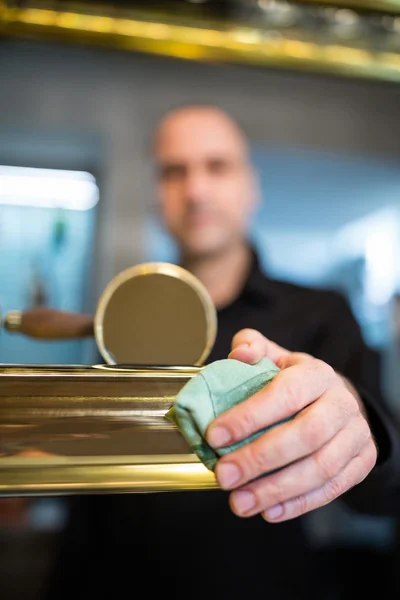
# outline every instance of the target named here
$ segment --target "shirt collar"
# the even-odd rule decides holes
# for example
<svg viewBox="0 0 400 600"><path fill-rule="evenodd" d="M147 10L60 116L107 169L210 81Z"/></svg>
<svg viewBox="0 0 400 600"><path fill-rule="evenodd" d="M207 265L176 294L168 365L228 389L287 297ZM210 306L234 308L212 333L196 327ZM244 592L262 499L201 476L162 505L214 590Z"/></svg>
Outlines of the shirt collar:
<svg viewBox="0 0 400 600"><path fill-rule="evenodd" d="M251 247L251 263L247 278L244 284L241 296L256 302L265 302L272 299L275 295L273 288L272 282L266 275L263 270L259 256L254 247Z"/></svg>

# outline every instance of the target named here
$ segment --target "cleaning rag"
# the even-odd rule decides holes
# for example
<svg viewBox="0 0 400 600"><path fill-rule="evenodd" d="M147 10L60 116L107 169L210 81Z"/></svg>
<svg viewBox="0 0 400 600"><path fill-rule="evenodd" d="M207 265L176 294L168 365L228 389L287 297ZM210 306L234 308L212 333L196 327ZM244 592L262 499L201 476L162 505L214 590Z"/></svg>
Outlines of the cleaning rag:
<svg viewBox="0 0 400 600"><path fill-rule="evenodd" d="M254 440L266 431L279 424L277 423L253 434L244 440L232 445L216 449L210 447L205 438L206 431L211 422L218 416L229 409L244 401L271 382L280 371L278 367L266 357L253 366L233 359L227 359L216 361L204 367L201 371L185 384L178 394L173 405L165 416L174 422L192 450L209 470L214 471L216 465L219 458Z"/></svg>

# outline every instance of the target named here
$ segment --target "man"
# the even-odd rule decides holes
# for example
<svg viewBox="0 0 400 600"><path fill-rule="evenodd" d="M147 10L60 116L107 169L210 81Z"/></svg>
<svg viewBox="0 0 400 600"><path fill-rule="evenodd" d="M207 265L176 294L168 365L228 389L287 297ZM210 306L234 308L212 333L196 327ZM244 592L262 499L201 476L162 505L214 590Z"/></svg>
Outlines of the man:
<svg viewBox="0 0 400 600"><path fill-rule="evenodd" d="M218 310L219 336L209 361L226 356L232 339L239 329L252 328L260 330L273 340L286 348L305 352L321 359L349 378L375 393L379 392L379 377L377 359L363 344L359 330L346 304L340 297L330 293L320 293L268 280L263 276L247 240L249 221L257 207L259 199L257 180L250 162L249 149L242 133L237 126L226 114L212 107L194 107L180 109L167 115L158 127L154 142L154 151L159 174L158 187L163 223L180 247L182 264L199 278L207 288ZM363 479L377 458L370 439L365 454L366 469L358 472ZM324 427L324 419L330 421L329 408L318 427ZM360 482L351 477L347 484L348 488ZM220 475L228 460L224 460L217 471ZM366 428L366 419L360 419L360 428ZM218 481L225 487L221 475ZM357 433L353 430L354 445ZM232 498L244 497L237 494Z"/></svg>
<svg viewBox="0 0 400 600"><path fill-rule="evenodd" d="M236 122L214 107L190 106L168 113L157 127L153 148L158 175L158 191L162 220L180 248L181 264L205 284L218 310L218 337L208 362L230 356L253 363L266 354L283 369L271 386L214 422L208 433L210 445L223 445L290 414L301 411L295 420L266 434L256 442L219 461L216 473L222 491L160 494L77 499L62 557L62 572L52 597L60 599L76 593L99 598L117 597L127 587L133 595L137 585L144 584L153 596L165 593L176 598L239 598L262 594L271 599L328 598L327 583L315 570L316 558L308 544L299 515L340 497L365 510L389 510L389 477L399 477L396 431L372 396L379 396L379 366L376 355L364 345L358 326L345 301L337 293L312 290L268 279L262 272L255 252L247 240L248 227L258 203L257 179L250 162L248 145ZM254 481L257 476L270 469L280 469L268 478Z"/></svg>

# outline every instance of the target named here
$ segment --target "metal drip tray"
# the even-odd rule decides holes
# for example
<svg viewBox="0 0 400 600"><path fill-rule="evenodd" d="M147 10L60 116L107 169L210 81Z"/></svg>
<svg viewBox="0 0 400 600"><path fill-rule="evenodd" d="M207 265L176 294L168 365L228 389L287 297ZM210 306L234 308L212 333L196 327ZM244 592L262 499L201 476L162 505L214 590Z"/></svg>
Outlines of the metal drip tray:
<svg viewBox="0 0 400 600"><path fill-rule="evenodd" d="M0 366L0 496L43 495L90 493L144 492L216 488L215 478L191 452L184 439L174 425L164 418L181 387L200 370L192 367L161 367L96 365L87 367L75 366L8 366Z"/></svg>

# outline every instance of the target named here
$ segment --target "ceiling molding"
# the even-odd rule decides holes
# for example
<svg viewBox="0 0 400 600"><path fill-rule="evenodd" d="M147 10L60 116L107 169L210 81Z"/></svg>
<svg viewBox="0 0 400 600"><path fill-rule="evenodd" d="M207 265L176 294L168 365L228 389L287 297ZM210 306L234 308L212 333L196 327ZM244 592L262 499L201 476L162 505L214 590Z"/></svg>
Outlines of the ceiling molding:
<svg viewBox="0 0 400 600"><path fill-rule="evenodd" d="M75 44L91 45L179 58L188 60L239 64L322 73L341 76L391 82L400 82L400 17L364 17L352 12L343 14L339 9L322 13L326 22L313 12L317 25L297 14L297 22L282 22L283 14L266 14L265 19L256 23L245 19L228 22L198 20L188 22L173 15L168 18L152 18L143 12L135 13L102 6L70 4L66 2L51 5L42 3L6 4L0 0L0 36L60 41ZM286 5L297 11L299 5Z"/></svg>

